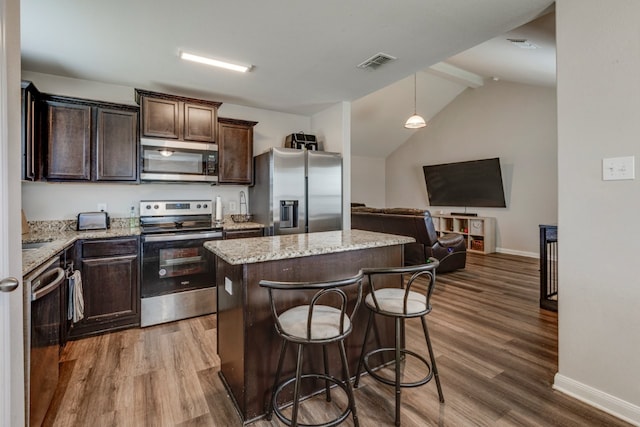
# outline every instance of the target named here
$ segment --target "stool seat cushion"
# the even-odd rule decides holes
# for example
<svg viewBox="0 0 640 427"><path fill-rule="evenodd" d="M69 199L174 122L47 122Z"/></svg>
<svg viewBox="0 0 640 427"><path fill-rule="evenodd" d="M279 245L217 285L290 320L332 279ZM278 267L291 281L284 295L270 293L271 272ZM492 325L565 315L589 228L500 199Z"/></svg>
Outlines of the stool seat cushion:
<svg viewBox="0 0 640 427"><path fill-rule="evenodd" d="M349 317L344 314L344 331L340 332L340 323L341 311L333 307L322 305L315 305L311 325L311 337L307 337L307 324L309 309L309 304L292 308L282 313L278 318L282 331L289 335L303 339L320 340L324 340L338 337L350 330L351 324Z"/></svg>
<svg viewBox="0 0 640 427"><path fill-rule="evenodd" d="M404 311L404 299L406 290L398 288L383 288L375 291L376 299L381 310L390 313L409 315L423 313L427 310L426 296L418 292L410 291L407 302L407 312ZM373 310L377 310L373 299L372 294L368 294L365 299L365 304Z"/></svg>

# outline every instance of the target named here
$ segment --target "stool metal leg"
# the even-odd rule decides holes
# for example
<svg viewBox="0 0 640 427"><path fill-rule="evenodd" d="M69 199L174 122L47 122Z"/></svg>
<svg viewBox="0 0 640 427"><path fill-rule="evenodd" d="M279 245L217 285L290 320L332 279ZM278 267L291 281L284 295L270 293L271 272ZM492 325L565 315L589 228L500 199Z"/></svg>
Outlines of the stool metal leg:
<svg viewBox="0 0 640 427"><path fill-rule="evenodd" d="M402 376L401 367L402 329L402 318L398 317L395 320L395 390L396 405L395 410L395 425L400 427L401 384Z"/></svg>
<svg viewBox="0 0 640 427"><path fill-rule="evenodd" d="M322 345L323 353L324 368L325 374L328 378L329 376L329 368L328 357L326 347L326 345ZM330 382L329 380L325 380L325 386L326 400L327 402L331 402Z"/></svg>
<svg viewBox="0 0 640 427"><path fill-rule="evenodd" d="M298 426L297 419L299 403L299 392L302 372L303 354L303 344L298 344L297 354L296 375L296 379L294 385L293 408L292 412L291 425L294 427Z"/></svg>
<svg viewBox="0 0 640 427"><path fill-rule="evenodd" d="M430 338L425 318L423 315L421 318L422 325L426 340L429 354L432 366L433 374L435 378L436 383L440 402L444 404L444 398L442 390L439 376L436 364L435 356L434 355Z"/></svg>
<svg viewBox="0 0 640 427"><path fill-rule="evenodd" d="M355 427L359 427L359 421L357 416L356 407L353 391L351 384L347 358L343 340L339 341L340 352L343 368L343 375L345 383L348 396L349 406L350 407Z"/></svg>
<svg viewBox="0 0 640 427"><path fill-rule="evenodd" d="M279 380L286 351L288 345L288 341L283 339L281 348L274 382L271 393L271 399L269 400L267 413L265 418L270 421L272 418L273 408L278 404L275 400L275 392L278 386Z"/></svg>
<svg viewBox="0 0 640 427"><path fill-rule="evenodd" d="M369 315L363 343L359 360L355 377L355 381L353 387L358 389L360 376L362 368L364 361L366 344L368 340L370 330L372 326L374 315L373 311L369 310Z"/></svg>

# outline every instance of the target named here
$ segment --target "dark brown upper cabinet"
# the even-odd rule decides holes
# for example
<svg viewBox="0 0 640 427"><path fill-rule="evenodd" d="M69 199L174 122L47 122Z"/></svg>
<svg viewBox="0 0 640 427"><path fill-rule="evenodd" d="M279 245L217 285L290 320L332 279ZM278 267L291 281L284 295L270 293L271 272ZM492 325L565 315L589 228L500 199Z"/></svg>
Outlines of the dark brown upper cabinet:
<svg viewBox="0 0 640 427"><path fill-rule="evenodd" d="M138 168L138 113L137 108L132 109L118 109L102 107L96 107L96 141L94 177L96 181L136 181Z"/></svg>
<svg viewBox="0 0 640 427"><path fill-rule="evenodd" d="M41 143L41 114L42 108L40 99L42 95L31 81L21 81L21 116L22 120L21 131L22 153L22 180L35 181L40 180L42 168Z"/></svg>
<svg viewBox="0 0 640 427"><path fill-rule="evenodd" d="M165 94L136 89L136 100L141 107L141 131L142 137L169 139L194 142L215 143L217 139L217 110L222 103Z"/></svg>
<svg viewBox="0 0 640 427"><path fill-rule="evenodd" d="M85 100L81 99L48 95L44 100L46 111L46 141L44 157L44 179L55 181L91 181L136 182L138 178L138 107Z"/></svg>
<svg viewBox="0 0 640 427"><path fill-rule="evenodd" d="M218 129L219 139L218 143L219 161L218 182L232 184L251 184L253 180L253 128L258 122L249 121L225 118L218 118Z"/></svg>

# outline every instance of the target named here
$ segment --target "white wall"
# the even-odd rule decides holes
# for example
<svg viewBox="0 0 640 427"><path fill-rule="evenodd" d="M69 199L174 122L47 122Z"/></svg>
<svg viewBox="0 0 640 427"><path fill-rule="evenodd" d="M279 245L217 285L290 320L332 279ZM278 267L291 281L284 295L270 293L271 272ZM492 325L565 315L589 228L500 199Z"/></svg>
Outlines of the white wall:
<svg viewBox="0 0 640 427"><path fill-rule="evenodd" d="M557 149L556 94L554 89L504 82L487 81L483 87L464 91L429 122L427 127L418 131L409 140L386 159L386 206L424 208L428 207L433 211L456 212L464 211L464 207L429 207L423 170L422 165L500 157L507 208L469 208L468 211L476 212L481 216L496 217L498 251L536 257L539 251L538 225L557 223Z"/></svg>
<svg viewBox="0 0 640 427"><path fill-rule="evenodd" d="M357 156L352 156L351 169L352 167L351 178L351 201L354 202L364 203L368 206L373 207L385 207L385 182L386 178L385 171L385 159L381 158Z"/></svg>
<svg viewBox="0 0 640 427"><path fill-rule="evenodd" d="M137 213L139 200L164 198L177 199L196 198L213 199L219 194L222 198L225 213L233 213L229 208L229 202L236 201L236 213L239 208L239 191L243 190L248 194L246 186L228 185L211 186L206 184L167 184L147 183L139 185L122 184L42 183L22 182L22 204L27 220L74 219L78 212L97 210L97 203L106 203L111 217L127 217L131 206L135 206ZM300 131L309 131L311 127L311 117L259 109L224 103L219 110L219 116L255 121L259 122L254 128L254 155L262 152L273 146L283 146L286 135ZM41 92L90 99L135 105L135 95L134 88L32 72L23 70L22 75L23 79L32 81ZM330 128L336 125L327 121L326 126Z"/></svg>
<svg viewBox="0 0 640 427"><path fill-rule="evenodd" d="M311 119L311 132L317 136L319 144L319 148L328 152L337 152L342 153L343 195L343 229L351 229L351 224L350 215L345 213L350 213L351 187L351 104L348 102L342 102L334 105L317 114L313 115Z"/></svg>
<svg viewBox="0 0 640 427"><path fill-rule="evenodd" d="M559 370L555 378L555 387L640 425L640 282L635 264L640 253L640 240L637 227L640 208L640 183L637 171L635 181L602 181L602 158L634 155L637 166L640 153L640 39L638 29L640 3L636 0L557 0L556 5L557 32L559 207Z"/></svg>

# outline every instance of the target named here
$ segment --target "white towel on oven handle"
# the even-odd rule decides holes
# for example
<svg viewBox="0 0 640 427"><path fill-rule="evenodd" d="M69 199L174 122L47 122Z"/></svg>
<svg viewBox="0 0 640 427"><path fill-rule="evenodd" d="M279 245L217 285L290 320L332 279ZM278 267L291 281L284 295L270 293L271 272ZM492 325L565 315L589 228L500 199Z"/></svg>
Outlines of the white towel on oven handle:
<svg viewBox="0 0 640 427"><path fill-rule="evenodd" d="M81 274L79 270L75 270L73 274L69 278L69 298L68 319L75 323L76 323L84 318L84 302L82 284Z"/></svg>

